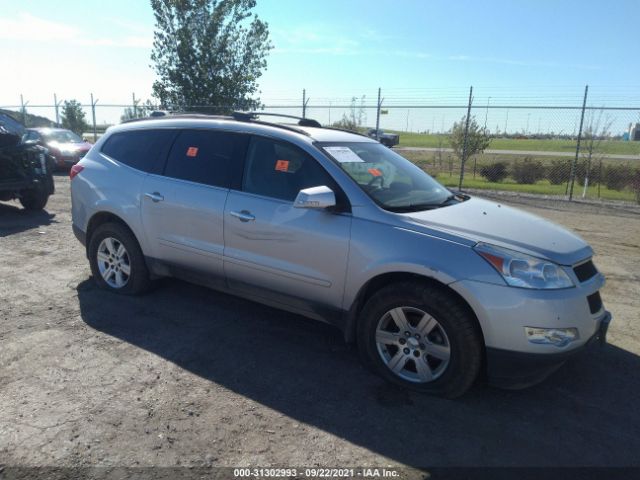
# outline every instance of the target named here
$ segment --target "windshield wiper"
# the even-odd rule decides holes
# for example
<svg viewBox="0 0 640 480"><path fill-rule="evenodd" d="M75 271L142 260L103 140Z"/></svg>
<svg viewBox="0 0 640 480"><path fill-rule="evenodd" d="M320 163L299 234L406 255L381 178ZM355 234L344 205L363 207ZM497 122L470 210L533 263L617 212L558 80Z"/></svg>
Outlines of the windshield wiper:
<svg viewBox="0 0 640 480"><path fill-rule="evenodd" d="M457 196L456 194L452 194L448 196L447 196L442 202L437 205L439 206L443 206L447 203L457 198Z"/></svg>
<svg viewBox="0 0 640 480"><path fill-rule="evenodd" d="M385 207L390 211L398 213L403 213L416 211L436 209L441 207L441 204L431 203L423 203L421 204L414 204L406 205L395 207Z"/></svg>
<svg viewBox="0 0 640 480"><path fill-rule="evenodd" d="M436 209L446 206L450 201L457 198L457 194L451 194L445 198L442 202L438 203L428 203L410 204L405 206L391 207L387 207L388 210L398 213L404 213L416 211Z"/></svg>

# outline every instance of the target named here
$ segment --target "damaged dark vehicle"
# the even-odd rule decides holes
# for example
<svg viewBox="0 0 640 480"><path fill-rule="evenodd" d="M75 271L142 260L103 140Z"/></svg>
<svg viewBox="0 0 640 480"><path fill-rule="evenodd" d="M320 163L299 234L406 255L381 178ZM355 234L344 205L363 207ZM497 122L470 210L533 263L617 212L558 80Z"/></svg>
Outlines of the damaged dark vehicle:
<svg viewBox="0 0 640 480"><path fill-rule="evenodd" d="M47 164L47 150L34 142L26 141L26 128L10 116L0 113L0 201L18 199L24 208L28 210L41 210L45 208L49 197L54 193L54 183L51 171Z"/></svg>

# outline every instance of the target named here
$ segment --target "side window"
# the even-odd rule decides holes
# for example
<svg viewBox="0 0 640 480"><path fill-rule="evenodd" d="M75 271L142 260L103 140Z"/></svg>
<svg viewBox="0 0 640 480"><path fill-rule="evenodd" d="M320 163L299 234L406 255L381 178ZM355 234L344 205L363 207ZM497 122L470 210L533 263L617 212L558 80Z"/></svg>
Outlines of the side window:
<svg viewBox="0 0 640 480"><path fill-rule="evenodd" d="M334 182L327 172L319 165L317 161L297 147L265 138L253 137L249 146L247 154L242 189L247 192L293 202L299 191L306 188L324 185L332 187Z"/></svg>
<svg viewBox="0 0 640 480"><path fill-rule="evenodd" d="M133 168L146 172L154 172L159 162L163 160L175 134L174 130L133 130L124 132L115 133L110 136L102 147L101 152L110 157Z"/></svg>
<svg viewBox="0 0 640 480"><path fill-rule="evenodd" d="M229 188L231 180L235 148L239 143L239 135L227 132L207 130L185 130L180 133L173 146L166 165L164 175L170 177L220 187Z"/></svg>

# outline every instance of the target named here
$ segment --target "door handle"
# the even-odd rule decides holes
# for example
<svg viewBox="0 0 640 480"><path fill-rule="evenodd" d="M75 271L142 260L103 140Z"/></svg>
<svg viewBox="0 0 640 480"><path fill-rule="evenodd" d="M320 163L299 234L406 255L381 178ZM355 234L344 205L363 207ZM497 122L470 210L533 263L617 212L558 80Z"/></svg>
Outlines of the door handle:
<svg viewBox="0 0 640 480"><path fill-rule="evenodd" d="M144 194L144 196L150 199L154 202L156 203L164 200L164 196L157 192L149 193L148 192Z"/></svg>
<svg viewBox="0 0 640 480"><path fill-rule="evenodd" d="M240 221L245 222L253 221L255 220L255 216L254 216L249 212L245 210L243 210L239 212L234 211L230 211L230 215L235 217L239 219Z"/></svg>

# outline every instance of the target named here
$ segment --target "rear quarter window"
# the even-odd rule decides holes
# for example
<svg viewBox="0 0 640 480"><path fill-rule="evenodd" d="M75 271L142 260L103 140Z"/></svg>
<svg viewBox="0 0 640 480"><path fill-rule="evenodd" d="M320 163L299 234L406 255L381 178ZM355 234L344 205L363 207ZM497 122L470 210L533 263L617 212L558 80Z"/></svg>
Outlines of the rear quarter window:
<svg viewBox="0 0 640 480"><path fill-rule="evenodd" d="M156 173L160 170L176 134L175 130L161 129L156 130L137 130L114 133L107 139L101 149L102 153L115 160L143 172Z"/></svg>

